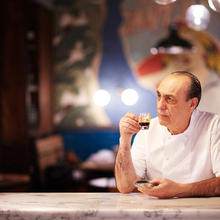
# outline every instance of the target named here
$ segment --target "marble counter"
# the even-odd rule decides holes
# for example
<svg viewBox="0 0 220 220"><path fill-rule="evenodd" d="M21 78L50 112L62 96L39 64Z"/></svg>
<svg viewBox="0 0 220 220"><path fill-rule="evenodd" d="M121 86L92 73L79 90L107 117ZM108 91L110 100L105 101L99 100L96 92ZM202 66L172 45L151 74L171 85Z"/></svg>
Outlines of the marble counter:
<svg viewBox="0 0 220 220"><path fill-rule="evenodd" d="M220 219L220 197L203 198L165 199L164 200L146 196L140 193L123 194L117 193L0 193L0 220L77 220L96 220L115 220L120 219L137 220L150 219L161 220L172 219L177 220L186 219L199 220L204 219L208 220L213 219Z"/></svg>

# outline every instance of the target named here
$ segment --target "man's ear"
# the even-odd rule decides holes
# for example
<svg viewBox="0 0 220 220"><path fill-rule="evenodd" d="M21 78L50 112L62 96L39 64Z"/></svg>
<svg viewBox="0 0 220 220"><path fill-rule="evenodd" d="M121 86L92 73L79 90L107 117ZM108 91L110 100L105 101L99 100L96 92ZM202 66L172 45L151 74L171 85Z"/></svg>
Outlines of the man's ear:
<svg viewBox="0 0 220 220"><path fill-rule="evenodd" d="M193 98L190 100L189 99L190 103L190 109L192 113L193 111L196 107L198 102L198 98L195 97Z"/></svg>

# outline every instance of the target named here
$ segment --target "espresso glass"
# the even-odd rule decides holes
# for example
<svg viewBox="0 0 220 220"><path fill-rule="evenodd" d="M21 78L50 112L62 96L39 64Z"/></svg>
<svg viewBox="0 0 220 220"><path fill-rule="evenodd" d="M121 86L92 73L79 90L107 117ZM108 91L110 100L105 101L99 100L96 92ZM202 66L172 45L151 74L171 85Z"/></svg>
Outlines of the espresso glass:
<svg viewBox="0 0 220 220"><path fill-rule="evenodd" d="M138 122L142 130L146 130L149 129L150 124L150 120L151 116L150 113L139 113L138 116Z"/></svg>

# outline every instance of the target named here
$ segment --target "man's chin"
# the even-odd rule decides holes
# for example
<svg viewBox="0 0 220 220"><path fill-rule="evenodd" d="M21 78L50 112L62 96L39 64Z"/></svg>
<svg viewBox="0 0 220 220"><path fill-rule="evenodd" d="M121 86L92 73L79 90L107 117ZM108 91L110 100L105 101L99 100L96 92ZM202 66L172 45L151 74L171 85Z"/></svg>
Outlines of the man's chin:
<svg viewBox="0 0 220 220"><path fill-rule="evenodd" d="M159 117L159 121L160 125L165 126L168 124L168 121L160 118L159 116L158 119Z"/></svg>

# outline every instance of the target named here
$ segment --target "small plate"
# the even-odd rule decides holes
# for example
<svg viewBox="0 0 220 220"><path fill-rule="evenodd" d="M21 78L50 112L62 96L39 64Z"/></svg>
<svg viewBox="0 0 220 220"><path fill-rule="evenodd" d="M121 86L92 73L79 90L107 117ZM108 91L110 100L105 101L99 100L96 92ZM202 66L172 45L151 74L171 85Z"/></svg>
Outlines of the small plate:
<svg viewBox="0 0 220 220"><path fill-rule="evenodd" d="M139 181L135 181L134 184L137 188L152 188L155 186L151 184L150 185L149 181L145 180L141 180Z"/></svg>

